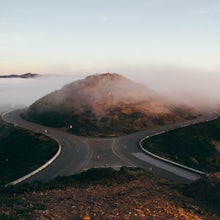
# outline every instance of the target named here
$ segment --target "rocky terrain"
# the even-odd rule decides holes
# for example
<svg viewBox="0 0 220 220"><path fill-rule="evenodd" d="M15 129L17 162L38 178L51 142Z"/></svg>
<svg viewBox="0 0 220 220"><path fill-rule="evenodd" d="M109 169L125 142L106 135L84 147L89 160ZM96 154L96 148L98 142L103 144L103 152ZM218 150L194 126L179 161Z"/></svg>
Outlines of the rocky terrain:
<svg viewBox="0 0 220 220"><path fill-rule="evenodd" d="M94 169L74 177L70 177L60 178L46 185L41 185L40 183L36 183L30 187L19 187L21 189L9 188L7 192L1 193L0 199L0 219L35 219L44 220L48 219L77 220L83 219L86 214L92 219L102 220L111 219L128 219L133 220L137 219L160 220L169 220L173 219L180 220L199 220L203 219L216 220L220 218L217 214L214 214L205 207L200 205L197 201L191 198L184 196L174 188L178 187L162 179L160 179L140 169L123 168L117 172L109 168L110 169L98 170Z"/></svg>
<svg viewBox="0 0 220 220"><path fill-rule="evenodd" d="M82 135L93 135L98 136L117 135L129 133L154 127L160 125L193 118L198 116L198 112L186 106L177 106L165 103L162 97L151 89L147 87L134 82L118 74L107 73L103 74L90 76L82 80L76 81L65 86L61 90L55 91L40 99L31 105L24 117L30 120L47 125L57 127L63 127L70 128L69 131Z"/></svg>
<svg viewBox="0 0 220 220"><path fill-rule="evenodd" d="M194 182L188 187L184 193L186 194L184 195L188 195L197 200L201 202L210 208L217 211L220 214L219 206L220 202L220 172L212 174L206 174L205 176L198 180Z"/></svg>

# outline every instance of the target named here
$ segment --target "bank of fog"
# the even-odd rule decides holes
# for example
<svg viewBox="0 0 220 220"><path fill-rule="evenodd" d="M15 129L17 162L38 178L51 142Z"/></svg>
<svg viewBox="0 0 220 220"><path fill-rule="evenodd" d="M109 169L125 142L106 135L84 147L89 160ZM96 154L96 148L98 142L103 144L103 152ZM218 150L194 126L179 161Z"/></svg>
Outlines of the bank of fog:
<svg viewBox="0 0 220 220"><path fill-rule="evenodd" d="M140 73L126 73L122 75L142 84L146 85L151 88L164 97L165 100L174 104L186 104L197 108L200 110L215 110L220 111L220 74L216 73L212 73L169 69L150 69ZM64 76L62 75L54 76L50 75L32 79L0 79L0 112L13 108L20 108L28 106L43 96L55 90L59 89L64 85L79 79L85 78L89 74L79 74L77 75L68 75Z"/></svg>
<svg viewBox="0 0 220 220"><path fill-rule="evenodd" d="M174 104L185 104L197 108L200 110L208 111L212 110L220 112L220 73L211 73L192 70L188 70L164 69L155 69L149 72L135 75L130 74L129 78L133 79L143 84L146 84L153 89L163 96L165 100Z"/></svg>
<svg viewBox="0 0 220 220"><path fill-rule="evenodd" d="M38 78L28 79L21 79L17 78L15 79L11 78L7 79L0 79L0 112L2 112L10 109L27 107L40 98L45 95L55 90L59 89L64 85L71 82L79 79L82 78L82 75L68 75L64 76L60 75L61 76L46 75L48 76L43 76Z"/></svg>

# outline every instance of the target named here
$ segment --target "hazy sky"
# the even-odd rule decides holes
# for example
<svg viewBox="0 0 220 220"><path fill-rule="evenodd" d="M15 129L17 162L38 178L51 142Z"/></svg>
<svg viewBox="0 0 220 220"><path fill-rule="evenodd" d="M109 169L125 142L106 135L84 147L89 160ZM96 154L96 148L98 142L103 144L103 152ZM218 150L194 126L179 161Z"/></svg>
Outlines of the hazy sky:
<svg viewBox="0 0 220 220"><path fill-rule="evenodd" d="M109 72L144 71L156 67L161 67L195 69L211 72L220 72L220 0L214 0L0 0L0 74L32 72L43 73L90 73L111 71Z"/></svg>

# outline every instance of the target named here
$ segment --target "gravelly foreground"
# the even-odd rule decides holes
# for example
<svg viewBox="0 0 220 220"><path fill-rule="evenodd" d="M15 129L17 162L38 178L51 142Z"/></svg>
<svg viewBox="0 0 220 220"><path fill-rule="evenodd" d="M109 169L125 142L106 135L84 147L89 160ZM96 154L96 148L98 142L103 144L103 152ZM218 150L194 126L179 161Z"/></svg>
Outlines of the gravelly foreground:
<svg viewBox="0 0 220 220"><path fill-rule="evenodd" d="M120 175L113 178L105 178L101 180L74 184L69 182L67 184L68 186L63 185L53 189L40 191L33 191L20 194L13 194L9 200L4 199L11 202L1 204L0 212L3 216L7 216L11 219L37 219L41 220L52 219L72 219L76 220L81 219L88 213L91 219L150 219L175 219L182 220L203 219L216 220L220 217L212 214L200 206L194 200L182 195L173 189L166 181L160 180L142 173L141 175Z"/></svg>

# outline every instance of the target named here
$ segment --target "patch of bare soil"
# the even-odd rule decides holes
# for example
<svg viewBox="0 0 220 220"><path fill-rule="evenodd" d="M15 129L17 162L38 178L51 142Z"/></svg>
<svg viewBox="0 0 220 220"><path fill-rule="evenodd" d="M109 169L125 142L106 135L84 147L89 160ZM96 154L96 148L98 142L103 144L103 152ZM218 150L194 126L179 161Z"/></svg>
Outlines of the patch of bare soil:
<svg viewBox="0 0 220 220"><path fill-rule="evenodd" d="M84 219L86 212L91 219L125 219L133 220L137 219L158 220L158 219L195 220L203 219L216 220L220 217L214 214L210 213L206 210L198 205L193 199L183 196L164 181L159 181L149 176L144 175L125 179L121 176L121 181L112 179L108 179L104 181L100 181L83 183L66 187L47 190L27 192L20 194L13 194L10 204L1 205L0 212L4 216L17 219L27 219L46 220L50 219L59 220L77 220Z"/></svg>

